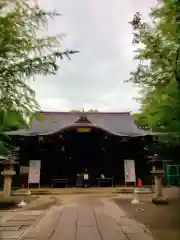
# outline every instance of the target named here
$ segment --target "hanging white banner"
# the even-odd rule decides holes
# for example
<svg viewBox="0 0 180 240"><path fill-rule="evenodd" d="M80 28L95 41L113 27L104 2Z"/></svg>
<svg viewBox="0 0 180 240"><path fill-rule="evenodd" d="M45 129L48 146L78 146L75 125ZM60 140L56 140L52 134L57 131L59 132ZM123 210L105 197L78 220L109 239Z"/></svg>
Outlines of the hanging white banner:
<svg viewBox="0 0 180 240"><path fill-rule="evenodd" d="M133 160L124 160L124 166L125 178L125 182L136 182L135 166L135 161Z"/></svg>
<svg viewBox="0 0 180 240"><path fill-rule="evenodd" d="M30 160L29 163L29 172L28 179L28 183L40 183L40 172L41 164L41 160Z"/></svg>

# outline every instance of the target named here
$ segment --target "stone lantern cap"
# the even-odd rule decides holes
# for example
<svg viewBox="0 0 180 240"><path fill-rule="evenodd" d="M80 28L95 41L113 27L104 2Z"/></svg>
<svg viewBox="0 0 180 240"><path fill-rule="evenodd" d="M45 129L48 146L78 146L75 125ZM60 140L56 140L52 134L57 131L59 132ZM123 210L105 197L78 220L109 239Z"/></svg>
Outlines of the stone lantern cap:
<svg viewBox="0 0 180 240"><path fill-rule="evenodd" d="M148 156L148 157L150 160L150 162L162 162L162 160L158 154L154 154L153 156Z"/></svg>
<svg viewBox="0 0 180 240"><path fill-rule="evenodd" d="M13 167L14 165L20 163L15 160L16 159L18 158L14 155L10 155L8 156L0 156L0 159L2 159L0 162L0 164L4 165L4 169L1 173L1 175L6 176L11 176L15 175L15 170L14 172Z"/></svg>
<svg viewBox="0 0 180 240"><path fill-rule="evenodd" d="M151 174L153 172L154 174L158 172L159 171L163 171L163 162L164 162L158 154L155 154L152 156L147 157L151 160L148 161L151 162L153 167L152 172L151 170Z"/></svg>
<svg viewBox="0 0 180 240"><path fill-rule="evenodd" d="M1 160L0 163L4 165L14 165L20 163L12 159L3 159L5 160Z"/></svg>
<svg viewBox="0 0 180 240"><path fill-rule="evenodd" d="M6 160L7 158L8 157L2 156L0 154L0 160Z"/></svg>
<svg viewBox="0 0 180 240"><path fill-rule="evenodd" d="M4 169L1 173L1 175L6 176L12 176L16 174L16 172L12 169Z"/></svg>
<svg viewBox="0 0 180 240"><path fill-rule="evenodd" d="M151 175L152 174L156 176L160 176L164 174L164 170L162 169L154 169L151 171Z"/></svg>
<svg viewBox="0 0 180 240"><path fill-rule="evenodd" d="M0 162L2 165L11 166L12 166L19 163L19 162L15 160L18 158L15 154L11 153L13 154L11 154L7 156L0 156Z"/></svg>

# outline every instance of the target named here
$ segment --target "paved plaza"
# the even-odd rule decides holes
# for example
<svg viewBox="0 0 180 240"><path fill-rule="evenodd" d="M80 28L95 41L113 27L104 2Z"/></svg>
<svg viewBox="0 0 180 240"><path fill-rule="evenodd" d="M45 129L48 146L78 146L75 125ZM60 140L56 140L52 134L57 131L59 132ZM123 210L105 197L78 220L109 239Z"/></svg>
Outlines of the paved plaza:
<svg viewBox="0 0 180 240"><path fill-rule="evenodd" d="M56 196L63 201L61 205L51 206L48 210L40 211L28 211L14 212L2 220L0 222L0 239L23 240L101 240L153 240L150 233L143 225L128 217L126 213L122 210L114 203L112 202L110 197L84 196L69 196Z"/></svg>

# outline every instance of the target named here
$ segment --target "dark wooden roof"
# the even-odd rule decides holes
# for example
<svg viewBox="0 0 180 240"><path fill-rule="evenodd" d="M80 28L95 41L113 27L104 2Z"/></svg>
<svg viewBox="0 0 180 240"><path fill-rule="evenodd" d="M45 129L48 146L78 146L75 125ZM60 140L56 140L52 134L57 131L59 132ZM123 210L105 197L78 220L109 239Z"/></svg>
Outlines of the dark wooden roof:
<svg viewBox="0 0 180 240"><path fill-rule="evenodd" d="M41 112L41 114L45 119L41 122L33 119L31 128L27 130L23 130L13 131L8 134L13 135L41 135L54 133L60 131L65 128L69 126L78 125L76 124L83 125L92 125L99 128L107 130L109 132L120 135L126 135L133 136L144 135L144 132L137 127L132 118L129 112L80 112L82 113L76 112Z"/></svg>

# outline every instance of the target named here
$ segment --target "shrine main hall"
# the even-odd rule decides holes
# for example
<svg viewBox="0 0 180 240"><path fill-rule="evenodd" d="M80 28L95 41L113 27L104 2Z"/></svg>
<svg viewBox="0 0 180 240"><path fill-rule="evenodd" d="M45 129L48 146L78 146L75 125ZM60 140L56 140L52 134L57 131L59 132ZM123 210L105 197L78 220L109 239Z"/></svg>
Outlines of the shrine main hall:
<svg viewBox="0 0 180 240"><path fill-rule="evenodd" d="M43 119L40 121L33 119L30 129L23 129L9 132L9 135L16 146L20 147L19 154L19 163L16 170L17 171L15 185L28 185L29 163L33 160L38 160L40 164L39 183L41 187L51 187L53 179L62 179L61 183L69 187L77 186L77 176L79 176L86 170L89 176L89 186L97 186L97 180L102 174L109 179L113 179L113 186L125 185L125 178L132 174L132 181L142 178L144 184L148 184L151 166L148 165L148 156L147 151L149 143L154 139L151 134L138 128L129 112L39 112ZM125 160L133 160L134 164L134 171L132 168L132 173L125 171Z"/></svg>

